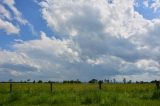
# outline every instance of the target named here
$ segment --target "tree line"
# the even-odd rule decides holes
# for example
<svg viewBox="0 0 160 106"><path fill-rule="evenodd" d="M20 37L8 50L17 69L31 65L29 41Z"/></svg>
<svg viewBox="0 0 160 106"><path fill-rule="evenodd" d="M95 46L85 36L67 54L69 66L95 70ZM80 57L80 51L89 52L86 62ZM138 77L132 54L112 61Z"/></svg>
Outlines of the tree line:
<svg viewBox="0 0 160 106"><path fill-rule="evenodd" d="M0 83L10 83L8 82L17 83L65 83L63 84L70 83L70 84L77 83L98 83L100 81L103 83L114 84L119 83L128 84L135 83L139 84L148 83L160 83L160 79L159 81L157 80L149 81L151 82L139 81L133 82L132 80L128 80L125 78L124 77L122 81L118 81L114 78L112 79L103 79L105 80L92 79L86 82L83 82L78 79L76 80L64 80L60 82L58 81L53 81L51 80L47 81L39 80L35 80L31 81L31 79L29 79L22 81L24 80L18 81L14 81L11 79L8 81L4 81Z"/></svg>

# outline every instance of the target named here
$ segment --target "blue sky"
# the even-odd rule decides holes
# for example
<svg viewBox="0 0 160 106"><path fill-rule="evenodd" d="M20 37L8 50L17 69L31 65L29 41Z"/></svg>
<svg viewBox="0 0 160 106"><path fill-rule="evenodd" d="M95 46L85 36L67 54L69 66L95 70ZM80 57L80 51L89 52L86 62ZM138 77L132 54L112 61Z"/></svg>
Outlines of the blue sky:
<svg viewBox="0 0 160 106"><path fill-rule="evenodd" d="M15 3L15 7L22 13L26 20L27 19L30 23L31 24L32 24L36 33L32 33L31 28L27 25L21 25L19 26L21 29L20 33L16 35L11 35L11 36L6 34L3 30L0 31L1 37L0 41L1 43L1 48L5 48L12 44L13 43L15 39L30 40L39 38L39 31L44 30L49 32L47 27L44 21L41 17L40 11L39 8L40 8L39 5L32 0L26 0L24 1L20 0L16 0ZM2 1L1 2L2 4Z"/></svg>
<svg viewBox="0 0 160 106"><path fill-rule="evenodd" d="M155 0L141 0L137 0L138 4L138 6L135 6L135 10L137 11L144 16L144 18L151 20L155 18L159 18L160 14L159 16L160 11L158 9L157 12L154 12L154 9L149 7L154 3ZM148 7L146 7L144 3L146 1L148 2Z"/></svg>
<svg viewBox="0 0 160 106"><path fill-rule="evenodd" d="M108 78L112 79L114 78L121 80L125 77L132 80L145 80L147 81L157 79L160 74L160 44L159 42L160 38L159 34L160 22L160 0L126 0L128 1L120 0L115 0L111 3L109 3L105 0L96 1L92 0L85 1L85 0L76 1L68 0L14 0L0 0L0 58L1 56L0 65L0 73L3 77L0 78L0 80L7 80L11 78L14 80L22 80L29 79L36 80L40 79L45 80L55 80L78 79L86 81L92 78L103 79ZM147 77L152 76L151 79Z"/></svg>
<svg viewBox="0 0 160 106"><path fill-rule="evenodd" d="M2 30L0 30L0 43L1 48L8 48L9 50L9 46L11 46L15 39L21 39L25 41L26 40L31 40L40 38L39 33L40 35L40 31L43 31L49 35L47 36L53 35L51 36L56 36L56 32L52 31L47 25L44 19L42 18L40 10L40 6L37 2L39 1L33 0L24 0L26 1L19 0L15 0L15 7L23 14L23 18L24 18L30 22L30 24L32 24L36 33L32 33L30 26L26 25L20 25L21 30L19 34L16 35L18 36L12 35L14 36L9 36ZM159 11L156 13L154 13L153 9L149 8L150 7L145 7L143 3L145 1L143 0L138 0L138 6L135 6L135 10L139 12L140 14L144 16L144 18L152 20L152 19L160 17L159 16ZM150 6L154 1L155 0L150 0L148 2ZM1 0L1 4L3 1L4 0Z"/></svg>

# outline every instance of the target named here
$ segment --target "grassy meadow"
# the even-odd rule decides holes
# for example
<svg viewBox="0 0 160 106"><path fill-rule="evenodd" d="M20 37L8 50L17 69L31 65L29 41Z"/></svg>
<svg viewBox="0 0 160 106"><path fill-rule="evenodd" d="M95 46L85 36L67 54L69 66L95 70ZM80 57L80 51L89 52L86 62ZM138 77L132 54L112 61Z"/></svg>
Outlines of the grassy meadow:
<svg viewBox="0 0 160 106"><path fill-rule="evenodd" d="M49 83L34 83L36 84L30 83L13 83L13 86L11 94L10 91L10 87L8 83L0 83L0 106L160 106L160 91L156 90L156 89L154 84L102 84L102 89L100 90L99 91L98 84L53 84L53 91L51 92Z"/></svg>

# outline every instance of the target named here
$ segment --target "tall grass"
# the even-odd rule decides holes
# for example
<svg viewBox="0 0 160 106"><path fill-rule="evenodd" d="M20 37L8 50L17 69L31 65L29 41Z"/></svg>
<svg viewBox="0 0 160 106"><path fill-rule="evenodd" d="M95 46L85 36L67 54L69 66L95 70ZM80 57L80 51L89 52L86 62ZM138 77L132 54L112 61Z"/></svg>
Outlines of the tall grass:
<svg viewBox="0 0 160 106"><path fill-rule="evenodd" d="M102 90L99 90L97 84L53 84L53 92L50 92L50 84L45 83L43 84L22 84L14 83L13 86L13 91L11 94L9 91L9 84L4 84L0 83L0 106L160 106L160 91L155 89L155 86L152 84L103 84L102 86Z"/></svg>

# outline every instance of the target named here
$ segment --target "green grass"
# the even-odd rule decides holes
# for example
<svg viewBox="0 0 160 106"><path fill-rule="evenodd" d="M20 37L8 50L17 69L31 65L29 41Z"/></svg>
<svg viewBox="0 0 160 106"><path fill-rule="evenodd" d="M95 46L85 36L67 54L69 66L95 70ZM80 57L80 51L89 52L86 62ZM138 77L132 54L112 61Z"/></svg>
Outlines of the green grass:
<svg viewBox="0 0 160 106"><path fill-rule="evenodd" d="M50 91L50 84L45 83L43 84L28 84L13 83L13 91L11 94L9 91L9 84L5 83L0 83L0 106L160 106L160 91L155 89L155 85L153 84L103 84L102 86L102 90L99 90L97 84L53 84L53 92Z"/></svg>

